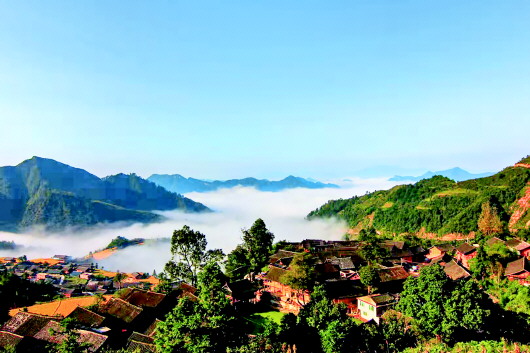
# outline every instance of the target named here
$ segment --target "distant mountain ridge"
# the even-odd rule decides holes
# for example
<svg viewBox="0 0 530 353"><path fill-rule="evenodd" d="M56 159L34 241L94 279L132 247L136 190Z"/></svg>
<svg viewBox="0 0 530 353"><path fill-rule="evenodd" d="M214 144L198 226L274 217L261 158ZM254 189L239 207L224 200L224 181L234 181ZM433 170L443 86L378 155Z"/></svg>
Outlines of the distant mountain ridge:
<svg viewBox="0 0 530 353"><path fill-rule="evenodd" d="M473 179L487 177L492 175L495 173L480 173L476 174L470 173L458 167L456 167L451 169L440 171L433 172L429 171L420 176L401 176L397 175L389 179L391 181L409 181L416 182L425 179L431 178L436 175L440 175L451 179L458 182Z"/></svg>
<svg viewBox="0 0 530 353"><path fill-rule="evenodd" d="M310 180L299 177L290 176L278 181L272 181L265 179L248 178L240 179L233 179L224 181L216 180L210 181L192 178L187 178L177 174L170 175L164 174L155 174L146 179L170 191L178 193L199 192L209 192L224 188L231 188L239 186L246 187L253 187L261 191L268 191L275 192L293 188L306 188L310 189L331 188L339 188L339 186L334 184L327 184L317 181Z"/></svg>
<svg viewBox="0 0 530 353"><path fill-rule="evenodd" d="M438 175L410 184L399 185L387 190L381 190L348 199L331 200L307 215L308 219L334 217L346 221L354 234L364 228L375 227L378 231L394 235L407 233L448 235L455 234L466 235L479 230L478 221L485 205L495 209L503 230L514 233L521 232L528 232L530 228L530 157L526 157L519 162L491 176L456 182L446 177Z"/></svg>
<svg viewBox="0 0 530 353"><path fill-rule="evenodd" d="M0 167L0 229L15 231L34 225L42 225L50 229L58 229L68 226L88 226L103 222L125 221L130 222L152 222L162 219L159 215L148 211L177 209L193 212L209 211L207 207L175 193L170 192L134 174L119 174L101 179L87 171L64 164L51 159L34 157L14 166Z"/></svg>

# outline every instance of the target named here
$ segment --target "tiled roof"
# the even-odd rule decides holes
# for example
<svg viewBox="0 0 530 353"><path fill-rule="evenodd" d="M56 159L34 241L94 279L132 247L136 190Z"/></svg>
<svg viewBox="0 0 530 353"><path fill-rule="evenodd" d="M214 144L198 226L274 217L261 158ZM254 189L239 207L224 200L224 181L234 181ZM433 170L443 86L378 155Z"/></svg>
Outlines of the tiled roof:
<svg viewBox="0 0 530 353"><path fill-rule="evenodd" d="M19 312L4 324L0 329L2 331L6 331L17 334L23 336L33 336L43 328L50 320L54 319L54 317L39 315L27 312Z"/></svg>
<svg viewBox="0 0 530 353"><path fill-rule="evenodd" d="M104 317L89 310L81 307L78 307L72 311L67 317L72 318L77 322L85 326L90 327L100 327L103 322L105 318Z"/></svg>
<svg viewBox="0 0 530 353"><path fill-rule="evenodd" d="M35 338L41 340L57 344L63 341L67 337L64 333L64 329L58 322L54 321L50 321L46 326L41 329L38 333L34 335ZM88 348L88 352L95 352L100 349L107 339L107 336L90 331L84 330L76 330L79 335L78 342L81 343L87 343L91 346Z"/></svg>
<svg viewBox="0 0 530 353"><path fill-rule="evenodd" d="M505 243L504 241L497 237L493 237L491 238L486 241L486 245L491 246L497 243Z"/></svg>
<svg viewBox="0 0 530 353"><path fill-rule="evenodd" d="M332 259L332 263L338 265L341 270L348 269L353 269L354 267L353 261L352 261L351 257L346 257L342 258L336 258Z"/></svg>
<svg viewBox="0 0 530 353"><path fill-rule="evenodd" d="M298 254L297 252L288 251L284 250L278 250L278 252L277 253L270 256L269 259L270 263L273 263L283 258L291 258Z"/></svg>
<svg viewBox="0 0 530 353"><path fill-rule="evenodd" d="M127 302L136 306L143 307L156 307L164 300L166 296L165 294L142 290L138 289L128 288L124 292L120 297Z"/></svg>
<svg viewBox="0 0 530 353"><path fill-rule="evenodd" d="M152 343L154 342L154 338L150 336L142 334L134 331L128 339L130 341L135 341L145 343Z"/></svg>
<svg viewBox="0 0 530 353"><path fill-rule="evenodd" d="M277 282L281 282L280 279L282 276L288 272L288 270L283 269L273 266L269 266L269 270L265 276L266 279Z"/></svg>
<svg viewBox="0 0 530 353"><path fill-rule="evenodd" d="M130 341L128 346L127 347L127 351L139 353L145 353L156 352L156 346L153 344L146 343L135 341Z"/></svg>
<svg viewBox="0 0 530 353"><path fill-rule="evenodd" d="M119 298L112 297L102 308L102 312L115 317L124 321L127 323L131 323L142 311L142 308L129 303Z"/></svg>
<svg viewBox="0 0 530 353"><path fill-rule="evenodd" d="M356 298L359 300L370 304L374 306L380 306L394 303L396 301L395 297L389 294L374 294Z"/></svg>
<svg viewBox="0 0 530 353"><path fill-rule="evenodd" d="M505 243L506 246L511 248L515 248L517 246L521 243L521 241L515 238L511 238L513 239L508 239Z"/></svg>
<svg viewBox="0 0 530 353"><path fill-rule="evenodd" d="M470 276L470 273L466 271L466 270L453 260L452 260L446 264L443 268L443 269L447 276L453 280L457 280L462 278L466 278Z"/></svg>
<svg viewBox="0 0 530 353"><path fill-rule="evenodd" d="M57 316L59 315L65 317L67 316L79 306L85 307L92 305L96 303L97 297L93 296L83 296L85 297L80 297L57 300L55 301L41 304L37 304L32 306L27 307L28 312L42 315L53 316ZM9 313L10 317L16 315L22 308L18 308L16 309L12 309ZM109 296L105 296L105 300L111 297Z"/></svg>
<svg viewBox="0 0 530 353"><path fill-rule="evenodd" d="M460 253L466 255L476 251L476 248L470 244L468 243L463 243L459 245L456 250Z"/></svg>
<svg viewBox="0 0 530 353"><path fill-rule="evenodd" d="M530 248L530 244L529 244L526 242L523 241L514 248L518 251L522 251L527 249Z"/></svg>
<svg viewBox="0 0 530 353"><path fill-rule="evenodd" d="M396 266L394 267L378 269L377 271L379 276L382 283L399 280L403 280L409 277L409 273L401 266Z"/></svg>
<svg viewBox="0 0 530 353"><path fill-rule="evenodd" d="M527 261L525 257L523 257L519 259L511 262L507 264L505 272L505 275L515 275L521 272L526 271L530 271L528 264L528 259Z"/></svg>
<svg viewBox="0 0 530 353"><path fill-rule="evenodd" d="M156 328L159 322L161 322L161 320L157 319L155 319L149 326L144 333L144 334L148 336L152 336L155 334Z"/></svg>
<svg viewBox="0 0 530 353"><path fill-rule="evenodd" d="M0 347L12 346L13 347L17 346L22 340L25 337L10 332L4 331L0 331Z"/></svg>
<svg viewBox="0 0 530 353"><path fill-rule="evenodd" d="M450 244L439 244L432 247L435 248L436 248L444 252L450 252L454 250L454 247Z"/></svg>

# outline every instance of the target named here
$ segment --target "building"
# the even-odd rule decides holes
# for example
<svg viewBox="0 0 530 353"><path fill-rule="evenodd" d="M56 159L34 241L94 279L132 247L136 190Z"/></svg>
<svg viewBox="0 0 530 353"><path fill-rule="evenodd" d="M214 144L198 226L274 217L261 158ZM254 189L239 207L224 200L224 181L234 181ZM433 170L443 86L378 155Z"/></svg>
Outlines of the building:
<svg viewBox="0 0 530 353"><path fill-rule="evenodd" d="M357 304L359 312L360 317L365 321L375 320L378 324L382 315L390 308L397 303L397 298L390 294L373 294L371 295L363 296L357 298Z"/></svg>
<svg viewBox="0 0 530 353"><path fill-rule="evenodd" d="M462 243L456 250L455 257L456 261L461 263L463 267L467 268L468 269L470 268L469 263L469 261L477 255L477 248L468 243Z"/></svg>
<svg viewBox="0 0 530 353"><path fill-rule="evenodd" d="M507 264L505 272L505 276L510 280L515 280L519 282L524 285L530 285L530 280L527 279L530 275L530 267L525 256L521 258L511 262Z"/></svg>

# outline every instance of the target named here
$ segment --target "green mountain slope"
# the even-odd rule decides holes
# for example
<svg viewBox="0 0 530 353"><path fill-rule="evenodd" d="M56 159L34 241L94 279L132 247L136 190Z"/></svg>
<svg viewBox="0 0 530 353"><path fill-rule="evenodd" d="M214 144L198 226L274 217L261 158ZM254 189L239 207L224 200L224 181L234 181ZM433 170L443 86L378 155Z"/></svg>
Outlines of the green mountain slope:
<svg viewBox="0 0 530 353"><path fill-rule="evenodd" d="M385 191L378 191L362 196L344 200L333 200L308 214L309 219L319 217L336 217L346 220L351 227L358 230L372 224L378 230L391 233L418 232L423 231L441 234L454 233L466 233L477 230L477 225L483 202L489 202L496 207L503 223L514 231L528 227L526 221L529 211L522 204L528 192L528 184L530 180L530 169L523 167L509 167L493 176L459 182L440 176L435 176L429 179L422 180L412 185L401 185ZM514 219L518 211L518 219Z"/></svg>
<svg viewBox="0 0 530 353"><path fill-rule="evenodd" d="M49 159L34 157L14 167L0 167L0 229L15 231L32 225L43 225L48 228L57 229L67 226L88 226L104 222L152 222L162 219L159 215L147 211L177 209L189 212L209 211L206 206L164 189L133 174L129 175L120 174L102 179L83 170Z"/></svg>

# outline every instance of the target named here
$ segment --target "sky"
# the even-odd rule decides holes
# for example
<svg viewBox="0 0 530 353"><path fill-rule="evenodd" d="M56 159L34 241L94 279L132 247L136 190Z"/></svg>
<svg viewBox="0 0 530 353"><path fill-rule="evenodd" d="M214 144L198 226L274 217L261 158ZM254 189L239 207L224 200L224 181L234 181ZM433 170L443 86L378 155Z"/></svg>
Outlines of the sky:
<svg viewBox="0 0 530 353"><path fill-rule="evenodd" d="M155 173L177 173L198 178L223 179L249 176L279 178L290 174L323 179L354 175L357 170L382 166L419 170L439 170L459 166L472 172L497 171L530 153L530 3L526 1L288 1L28 1L0 1L0 165L14 165L34 155L55 159L87 170L99 176L131 171L145 177Z"/></svg>

